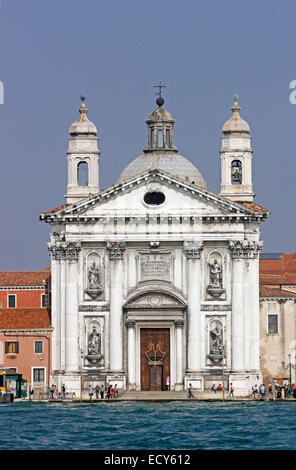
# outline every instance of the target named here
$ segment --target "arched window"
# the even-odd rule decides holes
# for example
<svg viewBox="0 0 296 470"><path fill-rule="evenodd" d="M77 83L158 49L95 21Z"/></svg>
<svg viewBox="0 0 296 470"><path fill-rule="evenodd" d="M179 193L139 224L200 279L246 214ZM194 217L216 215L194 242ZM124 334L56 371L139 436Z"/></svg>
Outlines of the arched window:
<svg viewBox="0 0 296 470"><path fill-rule="evenodd" d="M163 130L158 130L158 135L157 133L158 138L157 143L157 147L160 148L164 147L164 143Z"/></svg>
<svg viewBox="0 0 296 470"><path fill-rule="evenodd" d="M80 162L77 166L77 176L78 186L88 186L88 163L84 162Z"/></svg>
<svg viewBox="0 0 296 470"><path fill-rule="evenodd" d="M154 129L151 129L151 147L154 147Z"/></svg>
<svg viewBox="0 0 296 470"><path fill-rule="evenodd" d="M242 163L238 160L233 160L231 166L231 181L233 185L242 184Z"/></svg>

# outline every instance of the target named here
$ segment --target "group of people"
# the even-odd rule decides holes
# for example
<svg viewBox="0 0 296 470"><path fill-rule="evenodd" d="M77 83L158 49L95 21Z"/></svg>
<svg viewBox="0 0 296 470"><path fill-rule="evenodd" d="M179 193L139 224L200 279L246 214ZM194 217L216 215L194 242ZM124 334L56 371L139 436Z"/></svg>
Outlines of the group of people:
<svg viewBox="0 0 296 470"><path fill-rule="evenodd" d="M96 385L93 392L93 388L90 384L88 394L89 394L89 398L92 399L95 390L95 392L96 399L99 399L99 395L101 399L115 399L119 397L119 392L117 384L113 385L109 384L108 383L105 389L104 385L100 385L102 386Z"/></svg>
<svg viewBox="0 0 296 470"><path fill-rule="evenodd" d="M266 394L266 389L264 385L265 384L261 384L258 388L258 386L256 383L253 387L252 385L252 394L253 398L264 398Z"/></svg>
<svg viewBox="0 0 296 470"><path fill-rule="evenodd" d="M49 389L48 387L48 392L50 395L52 400L58 398L58 390L56 385L54 384L53 383ZM66 399L66 388L65 384L63 384L61 389L62 391L62 399Z"/></svg>
<svg viewBox="0 0 296 470"><path fill-rule="evenodd" d="M213 384L210 390L216 393L218 391L223 391L223 388L221 384L220 383L217 387L216 384ZM188 394L188 399L195 398L193 394L193 388L191 383L189 383ZM234 399L234 387L232 383L230 383L229 386L229 393L228 397L233 397Z"/></svg>

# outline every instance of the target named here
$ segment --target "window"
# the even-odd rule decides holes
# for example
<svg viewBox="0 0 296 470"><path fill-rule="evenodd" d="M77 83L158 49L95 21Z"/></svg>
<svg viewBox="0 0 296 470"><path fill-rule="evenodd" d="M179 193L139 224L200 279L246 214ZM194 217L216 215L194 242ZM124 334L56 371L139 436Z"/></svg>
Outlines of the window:
<svg viewBox="0 0 296 470"><path fill-rule="evenodd" d="M45 294L41 294L41 307L45 308L43 307L47 306L45 304Z"/></svg>
<svg viewBox="0 0 296 470"><path fill-rule="evenodd" d="M170 130L168 129L166 129L166 146L169 147L170 147Z"/></svg>
<svg viewBox="0 0 296 470"><path fill-rule="evenodd" d="M232 183L233 185L242 184L242 163L238 160L233 160L231 166L231 177Z"/></svg>
<svg viewBox="0 0 296 470"><path fill-rule="evenodd" d="M8 341L10 342L5 342L5 353L8 354L18 354L19 352L19 342L15 341Z"/></svg>
<svg viewBox="0 0 296 470"><path fill-rule="evenodd" d="M158 130L158 132L157 137L158 135L157 147L159 148L164 146L163 130L162 132L162 130Z"/></svg>
<svg viewBox="0 0 296 470"><path fill-rule="evenodd" d="M151 192L147 192L144 196L144 201L147 205L151 205L155 206L160 205L165 202L165 196L162 192L158 192L155 191Z"/></svg>
<svg viewBox="0 0 296 470"><path fill-rule="evenodd" d="M16 308L16 295L14 294L8 294L8 298L7 305L8 303L8 308Z"/></svg>
<svg viewBox="0 0 296 470"><path fill-rule="evenodd" d="M88 163L84 162L80 162L77 166L77 177L78 185L81 186L88 186Z"/></svg>
<svg viewBox="0 0 296 470"><path fill-rule="evenodd" d="M152 129L151 132L151 147L154 147L154 129Z"/></svg>
<svg viewBox="0 0 296 470"><path fill-rule="evenodd" d="M278 315L268 315L268 334L278 334Z"/></svg>
<svg viewBox="0 0 296 470"><path fill-rule="evenodd" d="M33 386L42 385L44 385L45 381L45 369L43 368L34 368L33 371Z"/></svg>
<svg viewBox="0 0 296 470"><path fill-rule="evenodd" d="M34 353L37 354L43 354L43 341L39 340L41 341L34 341Z"/></svg>

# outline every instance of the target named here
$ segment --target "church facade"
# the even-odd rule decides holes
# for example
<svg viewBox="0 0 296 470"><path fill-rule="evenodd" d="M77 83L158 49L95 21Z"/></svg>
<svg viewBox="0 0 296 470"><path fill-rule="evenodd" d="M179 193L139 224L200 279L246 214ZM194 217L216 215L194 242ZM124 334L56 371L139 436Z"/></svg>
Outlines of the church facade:
<svg viewBox="0 0 296 470"><path fill-rule="evenodd" d="M116 384L123 390L165 390L168 382L171 390L185 390L191 385L197 391L207 391L215 383L234 384L237 396L247 395L254 383L261 383L259 352L259 279L260 223L268 217L268 210L254 202L252 179L252 150L249 124L240 117L240 108L236 98L232 107L232 115L222 128L221 169L221 193L216 194L208 190L201 174L191 162L179 154L174 144L174 119L164 107L164 100L159 93L157 107L147 119L147 144L142 154L128 165L114 185L100 192L99 185L99 162L98 135L96 127L87 117L87 109L83 100L79 110L80 116L69 129L67 204L41 214L40 218L51 225L49 247L51 257L52 289L52 368L51 383L65 384L68 391L80 395L89 385Z"/></svg>

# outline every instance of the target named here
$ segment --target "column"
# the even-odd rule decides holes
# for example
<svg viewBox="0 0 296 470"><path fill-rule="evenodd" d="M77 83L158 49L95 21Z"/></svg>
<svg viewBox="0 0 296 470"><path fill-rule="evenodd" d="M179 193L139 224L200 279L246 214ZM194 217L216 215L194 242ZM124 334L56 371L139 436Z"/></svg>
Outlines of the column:
<svg viewBox="0 0 296 470"><path fill-rule="evenodd" d="M244 287L244 251L243 242L239 241L229 242L229 246L232 258L232 324L231 333L232 355L232 372L241 372L245 370L245 332L244 301L244 297L243 293Z"/></svg>
<svg viewBox="0 0 296 470"><path fill-rule="evenodd" d="M257 242L251 241L246 243L245 249L246 263L248 264L248 268L246 272L246 280L245 291L248 299L247 306L248 308L245 312L248 322L248 334L245 341L248 342L247 348L249 352L247 368L250 370L256 371L260 370L260 333L259 329L260 325L259 311L260 313L259 294L259 251L263 246L263 242L259 241Z"/></svg>
<svg viewBox="0 0 296 470"><path fill-rule="evenodd" d="M188 322L187 357L187 368L188 372L194 372L200 370L201 366L201 336L200 287L201 278L200 273L200 255L202 248L202 243L194 242L186 242L184 245L184 250L187 260L187 286L188 308L188 314L187 318Z"/></svg>
<svg viewBox="0 0 296 470"><path fill-rule="evenodd" d="M131 320L130 319L126 320L126 325L128 329L128 387L131 391L136 389L136 383L135 362L135 350L136 352L135 343L135 324L136 324L135 320Z"/></svg>
<svg viewBox="0 0 296 470"><path fill-rule="evenodd" d="M125 242L107 242L107 250L109 251L110 267L110 368L111 372L123 372L123 315L122 310L123 286L123 255L125 248Z"/></svg>
<svg viewBox="0 0 296 470"><path fill-rule="evenodd" d="M60 295L61 275L60 261L56 255L54 247L56 245L53 243L48 243L48 248L50 252L51 260L51 290L52 294L51 303L51 322L54 327L52 334L52 370L60 370L60 344L61 339L60 336L60 301L61 303Z"/></svg>
<svg viewBox="0 0 296 470"><path fill-rule="evenodd" d="M67 266L66 298L65 332L65 368L66 372L74 371L78 371L79 367L79 353L78 349L79 327L78 300L78 260L80 249L80 243L69 243L66 250Z"/></svg>
<svg viewBox="0 0 296 470"><path fill-rule="evenodd" d="M183 382L183 353L182 334L183 330L184 322L183 320L177 320L173 323L175 323L176 333L176 384L182 384Z"/></svg>

